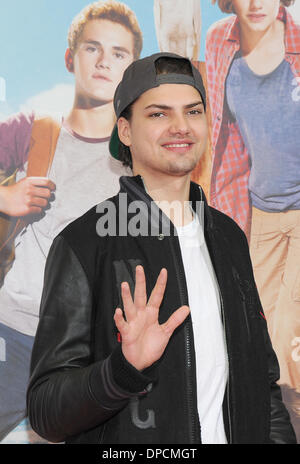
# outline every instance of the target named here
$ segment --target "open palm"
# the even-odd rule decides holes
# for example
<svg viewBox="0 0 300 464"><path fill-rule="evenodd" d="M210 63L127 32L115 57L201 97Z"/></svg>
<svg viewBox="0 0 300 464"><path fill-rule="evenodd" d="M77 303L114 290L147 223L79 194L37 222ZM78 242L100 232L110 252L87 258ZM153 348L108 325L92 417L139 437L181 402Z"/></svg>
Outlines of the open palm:
<svg viewBox="0 0 300 464"><path fill-rule="evenodd" d="M166 269L162 269L158 277L149 299L147 303L146 284L144 271L142 266L136 266L136 282L135 287L133 299L127 282L123 282L121 286L121 292L125 315L125 319L121 309L117 308L115 313L114 320L122 338L122 350L125 357L136 369L142 370L150 366L161 357L174 331L185 319L189 313L189 306L182 306L173 313L165 323L160 325L158 321L159 310L165 291L167 279L167 273Z"/></svg>

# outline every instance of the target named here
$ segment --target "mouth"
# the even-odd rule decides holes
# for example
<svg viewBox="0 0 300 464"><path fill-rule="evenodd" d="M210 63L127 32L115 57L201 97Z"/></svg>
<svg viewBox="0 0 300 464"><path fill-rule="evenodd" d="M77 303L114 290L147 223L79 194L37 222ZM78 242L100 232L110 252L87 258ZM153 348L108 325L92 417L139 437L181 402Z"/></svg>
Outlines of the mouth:
<svg viewBox="0 0 300 464"><path fill-rule="evenodd" d="M169 151L175 152L178 153L185 153L189 151L194 144L194 143L189 141L187 142L175 142L164 144L162 146Z"/></svg>
<svg viewBox="0 0 300 464"><path fill-rule="evenodd" d="M250 20L250 21L255 22L259 22L264 20L266 16L267 15L261 14L253 14L255 13L247 15Z"/></svg>
<svg viewBox="0 0 300 464"><path fill-rule="evenodd" d="M94 74L92 77L93 79L106 81L107 82L112 82L111 79L110 79L106 76L99 74Z"/></svg>

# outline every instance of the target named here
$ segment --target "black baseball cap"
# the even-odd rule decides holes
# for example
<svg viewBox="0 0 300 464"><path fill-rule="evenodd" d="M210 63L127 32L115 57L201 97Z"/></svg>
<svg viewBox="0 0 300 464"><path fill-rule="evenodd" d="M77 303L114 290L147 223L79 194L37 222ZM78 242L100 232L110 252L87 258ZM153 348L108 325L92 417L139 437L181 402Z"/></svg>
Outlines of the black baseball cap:
<svg viewBox="0 0 300 464"><path fill-rule="evenodd" d="M122 79L115 92L114 99L114 107L117 119L118 119L124 110L139 97L149 89L157 87L162 84L172 83L177 84L185 84L190 85L196 88L200 94L205 108L206 104L206 94L201 75L195 66L186 58L176 54L164 52L166 53L157 53L147 57L134 61L125 71ZM160 58L173 58L187 61L190 65L192 75L173 73L169 73L157 74L155 63ZM117 123L112 132L109 145L110 154L118 160L119 142Z"/></svg>

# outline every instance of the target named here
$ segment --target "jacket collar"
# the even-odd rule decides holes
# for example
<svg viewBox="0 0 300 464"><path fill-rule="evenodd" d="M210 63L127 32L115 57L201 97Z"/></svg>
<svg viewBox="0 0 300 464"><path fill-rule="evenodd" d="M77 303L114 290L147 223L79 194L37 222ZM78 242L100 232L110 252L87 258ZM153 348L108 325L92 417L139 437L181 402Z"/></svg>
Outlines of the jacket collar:
<svg viewBox="0 0 300 464"><path fill-rule="evenodd" d="M144 185L142 177L140 175L132 177L122 176L120 179L120 193L127 193L130 202L138 200L142 201L147 205L147 210L153 212L153 200L150 196L146 191ZM202 210L198 206L202 201L204 205L204 229L211 229L213 226L213 220L211 212L206 199L205 195L201 186L191 181L190 186L190 196L189 200L191 203L193 210L198 213ZM162 222L166 221L170 222L168 218L161 211L158 207L156 207L157 213L161 212ZM200 221L203 222L202 218L199 217Z"/></svg>
<svg viewBox="0 0 300 464"><path fill-rule="evenodd" d="M296 42L295 38L299 36L299 26L296 25L290 13L289 14L284 6L280 6L279 11L277 18L285 23L285 43L286 53L292 53L299 54L300 52L299 42ZM226 40L240 44L240 32L239 21L237 17L233 21L229 26L227 35Z"/></svg>

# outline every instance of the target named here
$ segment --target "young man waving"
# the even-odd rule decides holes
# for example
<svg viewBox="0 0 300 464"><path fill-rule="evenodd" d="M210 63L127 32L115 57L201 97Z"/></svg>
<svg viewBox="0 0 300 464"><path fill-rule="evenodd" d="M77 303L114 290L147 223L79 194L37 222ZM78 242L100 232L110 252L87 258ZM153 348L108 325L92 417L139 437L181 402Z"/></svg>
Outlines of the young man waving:
<svg viewBox="0 0 300 464"><path fill-rule="evenodd" d="M205 92L200 74L187 59L168 53L160 53L137 61L128 67L115 93L114 102L118 122L111 139L111 153L133 168L134 177L121 177L119 194L94 208L69 226L55 239L48 258L41 308L41 317L32 356L32 373L28 393L28 409L32 426L37 432L51 441L65 440L69 443L149 443L153 444L240 443L295 443L295 436L277 384L278 366L267 332L266 324L253 278L246 238L239 228L231 219L208 206L200 186L190 182L190 174L206 148L207 124L205 112Z"/></svg>

